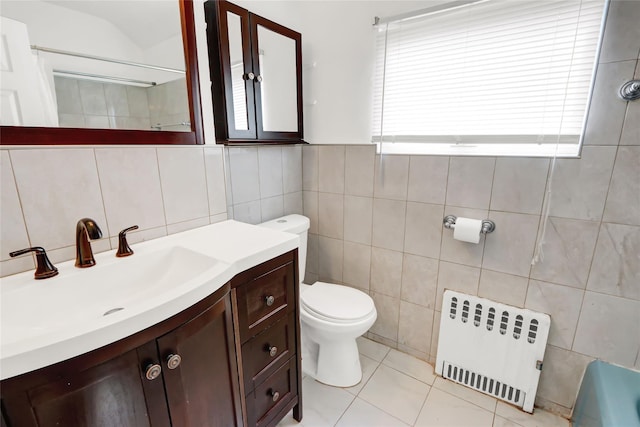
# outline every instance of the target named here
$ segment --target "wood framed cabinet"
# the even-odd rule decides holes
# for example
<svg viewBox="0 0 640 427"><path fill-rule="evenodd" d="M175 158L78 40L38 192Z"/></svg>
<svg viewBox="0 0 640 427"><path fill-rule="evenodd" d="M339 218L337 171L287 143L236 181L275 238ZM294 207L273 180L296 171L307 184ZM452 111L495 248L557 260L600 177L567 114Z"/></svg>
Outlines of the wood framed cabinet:
<svg viewBox="0 0 640 427"><path fill-rule="evenodd" d="M115 343L63 362L3 381L1 390L3 423L10 427L33 426L137 426L230 426L242 424L229 289L228 284L215 293L188 309L161 323Z"/></svg>
<svg viewBox="0 0 640 427"><path fill-rule="evenodd" d="M207 0L205 4L205 11L216 137L218 143L233 144L245 144L250 142L271 143L303 143L302 71L301 34L224 0Z"/></svg>
<svg viewBox="0 0 640 427"><path fill-rule="evenodd" d="M294 419L302 419L298 262L296 249L240 273L214 293L187 309L153 326L121 340L62 362L4 380L0 383L2 427L96 426L105 427L222 427L241 426L274 427L292 408Z"/></svg>
<svg viewBox="0 0 640 427"><path fill-rule="evenodd" d="M301 389L302 373L300 339L298 262L297 249L268 261L238 275L232 279L232 300L236 337L236 354L240 368L240 387L248 425L258 427L275 426L293 407L293 417L299 422L302 418L302 406Z"/></svg>

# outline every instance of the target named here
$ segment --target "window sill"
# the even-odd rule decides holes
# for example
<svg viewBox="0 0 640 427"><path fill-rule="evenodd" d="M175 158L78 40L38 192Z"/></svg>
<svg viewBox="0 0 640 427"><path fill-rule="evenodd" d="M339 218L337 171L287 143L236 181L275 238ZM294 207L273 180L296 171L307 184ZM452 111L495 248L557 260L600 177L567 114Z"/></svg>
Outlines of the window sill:
<svg viewBox="0 0 640 427"><path fill-rule="evenodd" d="M497 156L520 157L543 157L576 158L580 157L580 150L581 146L577 144L509 144L502 143L498 144L465 144L398 142L377 142L377 154L433 155L464 156Z"/></svg>

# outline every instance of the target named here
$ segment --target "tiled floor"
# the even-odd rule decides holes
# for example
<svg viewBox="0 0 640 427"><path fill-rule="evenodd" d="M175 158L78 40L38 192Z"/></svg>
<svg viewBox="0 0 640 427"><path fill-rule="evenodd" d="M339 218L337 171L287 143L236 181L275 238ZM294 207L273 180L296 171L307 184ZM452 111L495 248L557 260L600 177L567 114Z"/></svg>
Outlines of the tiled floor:
<svg viewBox="0 0 640 427"><path fill-rule="evenodd" d="M450 426L473 427L570 427L569 421L538 409L530 415L496 399L438 377L434 374L432 366L413 357L364 338L360 338L358 342L363 370L363 380L356 386L349 388L337 388L324 385L307 376L303 380L303 420L299 424L294 421L290 414L280 423L280 427L298 426L311 427L327 427L331 426L348 427L392 427L401 426L438 427Z"/></svg>

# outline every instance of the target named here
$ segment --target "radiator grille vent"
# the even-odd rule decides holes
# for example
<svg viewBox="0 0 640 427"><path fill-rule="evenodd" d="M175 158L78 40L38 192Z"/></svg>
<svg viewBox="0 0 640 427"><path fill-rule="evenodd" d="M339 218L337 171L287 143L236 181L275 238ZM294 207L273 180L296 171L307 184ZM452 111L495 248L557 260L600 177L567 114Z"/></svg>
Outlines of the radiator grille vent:
<svg viewBox="0 0 640 427"><path fill-rule="evenodd" d="M436 368L436 372L444 377L482 392L522 407L525 411L532 412L540 373L539 367L542 362L550 325L550 319L548 315L510 306L481 298L448 290L444 292Z"/></svg>

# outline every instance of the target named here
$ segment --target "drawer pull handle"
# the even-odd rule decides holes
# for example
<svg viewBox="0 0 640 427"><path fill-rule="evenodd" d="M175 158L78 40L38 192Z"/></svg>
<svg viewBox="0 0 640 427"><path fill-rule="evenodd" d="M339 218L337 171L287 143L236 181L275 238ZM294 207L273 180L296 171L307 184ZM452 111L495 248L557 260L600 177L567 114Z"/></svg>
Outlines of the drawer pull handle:
<svg viewBox="0 0 640 427"><path fill-rule="evenodd" d="M181 356L180 356L176 354L169 354L167 357L167 367L172 370L175 369L180 365L181 361Z"/></svg>
<svg viewBox="0 0 640 427"><path fill-rule="evenodd" d="M161 366L158 364L156 364L151 363L146 366L145 371L145 377L150 381L154 380L160 376L161 372Z"/></svg>
<svg viewBox="0 0 640 427"><path fill-rule="evenodd" d="M272 400L273 402L277 402L280 396L279 392L272 390L270 390L270 395L272 396Z"/></svg>
<svg viewBox="0 0 640 427"><path fill-rule="evenodd" d="M269 307L273 305L275 301L275 300L274 296L270 295L266 297L265 296L265 301L267 306Z"/></svg>
<svg viewBox="0 0 640 427"><path fill-rule="evenodd" d="M267 349L269 353L270 356L272 357L276 356L277 352L278 352L278 348L275 346L273 346L267 345Z"/></svg>

